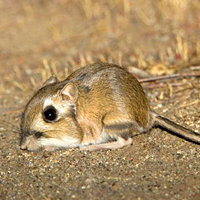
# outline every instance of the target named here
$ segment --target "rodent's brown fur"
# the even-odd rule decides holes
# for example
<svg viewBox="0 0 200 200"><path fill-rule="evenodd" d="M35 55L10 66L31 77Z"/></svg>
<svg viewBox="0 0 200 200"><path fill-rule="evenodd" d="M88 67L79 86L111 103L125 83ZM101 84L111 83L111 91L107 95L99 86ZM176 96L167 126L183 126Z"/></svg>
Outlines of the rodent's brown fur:
<svg viewBox="0 0 200 200"><path fill-rule="evenodd" d="M129 73L117 65L104 63L96 63L82 68L71 74L66 80L59 82L53 79L46 83L44 87L37 92L26 106L22 123L22 132L21 149L36 150L42 147L50 149L55 147L48 144L48 138L56 138L61 140L65 137L69 137L69 140L76 139L75 144L68 145L66 140L66 147L80 147L83 149L93 150L115 148L119 148L132 143L129 138L142 132L146 132L154 126L164 125L162 127L172 130L173 122L163 120L156 114L150 110L149 104L142 88L138 81ZM44 108L44 102L51 97L51 103L56 106L63 112L58 121L51 123L42 122L42 112ZM33 135L40 131L47 140L40 143L41 138L37 138ZM200 136L192 131L188 134L194 134L196 138L191 140L195 142L200 142ZM173 132L185 137L177 132L180 127L178 124ZM113 140L118 140L114 143L100 144ZM64 142L62 140L62 146L65 146ZM183 131L188 131L184 127ZM161 120L165 125L158 121ZM32 139L27 140L28 137ZM191 139L186 137L186 139Z"/></svg>
<svg viewBox="0 0 200 200"><path fill-rule="evenodd" d="M82 129L85 134L83 140L88 141L100 137L103 127L108 127L117 124L128 124L136 121L139 125L145 129L147 126L149 105L145 95L140 85L137 80L132 77L132 75L115 65L100 64L96 64L92 69L89 67L79 70L74 74L67 79L73 81L78 88L79 94L79 98L76 105L77 113L77 119ZM109 135L116 134L116 130L107 128L106 129ZM134 126L128 130L131 132L136 132L138 131ZM121 86L122 82L126 87ZM119 130L117 134L121 134ZM134 93L132 92L134 89Z"/></svg>

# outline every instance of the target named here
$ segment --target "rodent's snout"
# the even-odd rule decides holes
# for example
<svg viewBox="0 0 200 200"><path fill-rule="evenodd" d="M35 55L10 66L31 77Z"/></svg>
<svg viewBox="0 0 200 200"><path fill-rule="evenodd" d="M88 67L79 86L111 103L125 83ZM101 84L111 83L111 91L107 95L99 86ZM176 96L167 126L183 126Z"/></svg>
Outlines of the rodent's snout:
<svg viewBox="0 0 200 200"><path fill-rule="evenodd" d="M20 144L20 149L22 150L26 150L27 148L28 147L24 144Z"/></svg>
<svg viewBox="0 0 200 200"><path fill-rule="evenodd" d="M21 150L26 150L27 148L26 142L24 141L26 141L25 137L22 137L19 145Z"/></svg>
<svg viewBox="0 0 200 200"><path fill-rule="evenodd" d="M20 145L20 149L23 150L33 151L37 151L41 148L41 144L40 146L37 140L34 136L30 135L32 136L29 136L22 140L21 144Z"/></svg>

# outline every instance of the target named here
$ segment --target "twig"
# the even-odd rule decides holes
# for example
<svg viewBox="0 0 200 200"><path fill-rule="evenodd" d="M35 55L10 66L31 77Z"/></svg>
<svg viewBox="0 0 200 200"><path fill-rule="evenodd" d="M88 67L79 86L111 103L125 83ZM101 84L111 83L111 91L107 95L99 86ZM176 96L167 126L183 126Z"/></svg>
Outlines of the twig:
<svg viewBox="0 0 200 200"><path fill-rule="evenodd" d="M157 84L150 84L146 85L148 84L143 84L142 87L146 89L162 88L167 87L167 84L165 83L159 83ZM171 86L174 87L178 87L186 85L186 83L172 83ZM147 83L146 81L145 83Z"/></svg>
<svg viewBox="0 0 200 200"><path fill-rule="evenodd" d="M29 197L31 200L35 200L35 199L30 193L26 192L26 193Z"/></svg>
<svg viewBox="0 0 200 200"><path fill-rule="evenodd" d="M200 70L200 66L199 65L197 66L191 66L190 69L193 70Z"/></svg>
<svg viewBox="0 0 200 200"><path fill-rule="evenodd" d="M183 108L189 106L199 103L199 100L195 100L189 103L185 103L179 106L179 108Z"/></svg>
<svg viewBox="0 0 200 200"><path fill-rule="evenodd" d="M139 81L140 83L151 82L162 80L177 79L187 78L196 77L200 77L200 71L196 72L190 73L184 73L169 75L160 76L147 78L139 79Z"/></svg>
<svg viewBox="0 0 200 200"><path fill-rule="evenodd" d="M142 77L141 81L144 77L145 79L148 78L150 75L148 73L141 69L133 66L128 66L130 67L127 67L128 72L130 72L132 74Z"/></svg>

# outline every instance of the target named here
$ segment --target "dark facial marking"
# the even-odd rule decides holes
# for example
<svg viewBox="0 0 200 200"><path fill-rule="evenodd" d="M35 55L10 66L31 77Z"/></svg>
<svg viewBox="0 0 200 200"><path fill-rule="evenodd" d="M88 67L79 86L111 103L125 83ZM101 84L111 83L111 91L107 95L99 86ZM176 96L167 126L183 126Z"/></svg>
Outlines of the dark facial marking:
<svg viewBox="0 0 200 200"><path fill-rule="evenodd" d="M35 137L38 138L40 138L45 135L41 132L34 132Z"/></svg>

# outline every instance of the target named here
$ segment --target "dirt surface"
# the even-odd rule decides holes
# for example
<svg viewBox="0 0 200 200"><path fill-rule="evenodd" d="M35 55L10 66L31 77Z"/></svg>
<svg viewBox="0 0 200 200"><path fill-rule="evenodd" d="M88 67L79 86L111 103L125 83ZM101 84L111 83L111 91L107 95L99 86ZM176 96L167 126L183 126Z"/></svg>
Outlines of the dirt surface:
<svg viewBox="0 0 200 200"><path fill-rule="evenodd" d="M160 130L155 129L146 134L135 137L132 146L110 151L82 152L77 149L73 149L50 152L43 151L35 153L20 150L19 146L20 130L19 132L21 114L28 100L41 86L44 80L52 74L56 75L61 79L65 78L74 70L86 64L98 61L118 63L132 71L137 67L143 72L149 73L147 77L165 75L169 76L176 73L199 73L200 57L200 2L196 0L148 0L138 0L134 1L126 0L99 1L83 0L68 1L63 0L53 1L40 0L34 1L10 1L0 1L0 126L0 199L116 199L135 199L139 200L148 199L200 199L200 146L189 142ZM184 126L200 132L200 124L199 115L200 111L199 90L200 79L196 76L192 78L187 78L164 80L142 83L153 109L157 112ZM142 78L140 72L137 77Z"/></svg>

